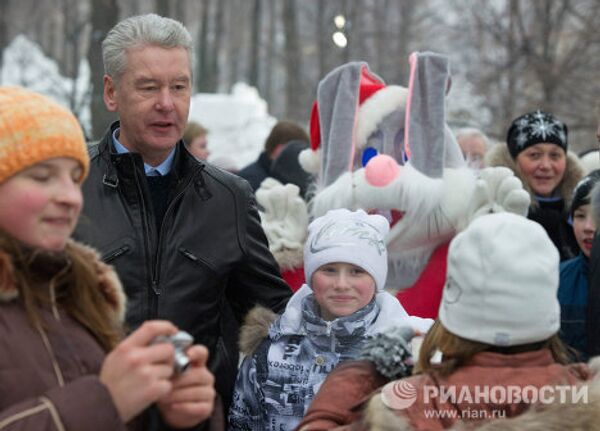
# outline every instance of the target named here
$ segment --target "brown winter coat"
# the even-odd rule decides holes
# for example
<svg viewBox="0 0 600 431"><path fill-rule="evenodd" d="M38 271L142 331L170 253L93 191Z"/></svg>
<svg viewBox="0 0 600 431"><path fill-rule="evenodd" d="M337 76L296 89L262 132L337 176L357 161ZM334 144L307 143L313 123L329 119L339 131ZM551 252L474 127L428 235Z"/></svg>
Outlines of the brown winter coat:
<svg viewBox="0 0 600 431"><path fill-rule="evenodd" d="M436 401L424 404L423 391L418 390L424 386L477 385L516 385L520 387L532 385L538 388L544 385L577 385L591 378L593 370L584 364L565 366L555 363L548 349L507 356L489 352L482 352L447 378L433 377L427 374L414 376L404 380L416 388L417 400L409 407L402 410L392 410L384 405L379 394L373 395L367 403L367 397L382 376L377 374L374 367L364 362L347 363L334 370L322 386L319 393L311 405L304 420L297 429L302 431L331 430L348 430L392 431L405 430L478 429L493 430L564 429L564 423L593 423L600 414L595 412L600 404L600 385L594 381L590 387L588 403L571 405L563 404L549 406L543 412L533 409L524 414L530 405L522 404L493 405L488 403L479 405L472 404L458 405ZM489 422L470 419L467 414L464 420L444 418L428 418L422 413L426 408L459 413L468 409L472 412L503 410L508 418ZM550 428L559 416L563 428ZM593 429L581 424L578 429Z"/></svg>
<svg viewBox="0 0 600 431"><path fill-rule="evenodd" d="M126 429L120 418L106 386L101 383L98 376L106 353L87 329L69 315L68 311L57 307L55 302L39 312L43 328L38 330L30 322L15 285L10 255L0 249L0 431L30 430L43 431L84 431L116 431ZM101 289L112 313L105 319L122 320L124 312L124 296L119 282L113 270L99 261L95 252L81 245L70 242L69 246L76 253L80 253L89 261L93 259L97 262L98 284L95 288ZM35 287L50 289L49 282ZM40 279L45 276L44 270L40 269Z"/></svg>
<svg viewBox="0 0 600 431"><path fill-rule="evenodd" d="M361 361L350 361L340 364L330 373L313 400L305 416L296 429L302 431L329 430L341 426L353 423L359 420L361 416L360 405L368 400L367 396L390 381L378 372L372 362L360 360Z"/></svg>

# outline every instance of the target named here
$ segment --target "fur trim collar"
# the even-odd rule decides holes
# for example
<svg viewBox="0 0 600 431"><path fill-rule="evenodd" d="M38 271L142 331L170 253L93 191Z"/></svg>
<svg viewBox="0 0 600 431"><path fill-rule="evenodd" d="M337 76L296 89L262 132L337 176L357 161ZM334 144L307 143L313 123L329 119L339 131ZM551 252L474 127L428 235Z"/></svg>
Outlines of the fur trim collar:
<svg viewBox="0 0 600 431"><path fill-rule="evenodd" d="M531 198L532 206L538 205L531 187L525 182L521 172L517 167L516 163L512 158L506 145L502 144L497 144L488 151L485 158L485 165L490 167L499 166L504 166L510 168L521 181L525 190L530 194ZM567 152L567 160L565 174L560 185L560 195L564 201L566 207L570 205L571 195L572 191L577 183L584 177L584 170L577 156L571 152Z"/></svg>
<svg viewBox="0 0 600 431"><path fill-rule="evenodd" d="M512 418L486 422L477 427L472 423L458 423L450 430L471 430L475 429L483 431L492 430L512 431L547 430L562 430L566 429L580 431L595 429L600 421L600 376L597 372L600 364L600 358L595 358L590 361L590 369L596 372L595 377L588 382L581 384L588 386L588 398L587 403L560 403L558 398L554 404L537 406L518 416ZM414 429L405 416L401 414L397 415L384 404L380 393L373 396L369 401L365 411L364 420L369 430L374 431L389 431L410 430Z"/></svg>
<svg viewBox="0 0 600 431"><path fill-rule="evenodd" d="M239 347L241 352L247 356L251 356L263 340L268 337L270 327L276 319L278 315L269 309L261 306L256 306L247 314L244 320L244 323L240 330Z"/></svg>
<svg viewBox="0 0 600 431"><path fill-rule="evenodd" d="M126 298L120 281L116 273L112 267L101 261L97 251L85 245L70 240L66 246L69 253L76 254L82 257L85 261L92 262L96 270L98 281L98 287L104 296L114 312L116 317L122 322L124 319ZM15 283L14 268L10 255L4 250L0 248L0 302L8 302L18 297L18 291Z"/></svg>

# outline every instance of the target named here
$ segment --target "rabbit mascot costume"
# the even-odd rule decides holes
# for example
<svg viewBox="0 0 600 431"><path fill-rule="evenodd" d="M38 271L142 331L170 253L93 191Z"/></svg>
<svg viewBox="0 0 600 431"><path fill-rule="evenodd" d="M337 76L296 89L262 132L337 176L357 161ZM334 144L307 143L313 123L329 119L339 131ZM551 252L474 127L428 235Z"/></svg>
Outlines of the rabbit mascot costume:
<svg viewBox="0 0 600 431"><path fill-rule="evenodd" d="M446 56L430 53L413 53L410 57L409 88L385 84L364 62L352 62L339 67L331 72L320 82L311 116L311 148L300 154L300 162L304 169L316 176L314 196L309 206L311 219L335 208L361 209L377 212L387 217L391 225L387 240L389 268L387 287L399 291L399 298L409 315L436 318L445 276L447 243L477 215L493 212L508 211L526 216L529 198L521 183L508 168L487 168L478 173L467 167L459 147L445 120L445 96L449 88L449 66Z"/></svg>

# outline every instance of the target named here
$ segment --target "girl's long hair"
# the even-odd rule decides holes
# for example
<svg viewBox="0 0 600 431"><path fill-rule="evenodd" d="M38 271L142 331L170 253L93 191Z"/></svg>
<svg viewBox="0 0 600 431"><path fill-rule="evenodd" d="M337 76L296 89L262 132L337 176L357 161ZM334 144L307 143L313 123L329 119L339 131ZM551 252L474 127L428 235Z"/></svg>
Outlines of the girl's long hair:
<svg viewBox="0 0 600 431"><path fill-rule="evenodd" d="M530 344L507 347L500 347L489 344L468 340L451 333L437 319L434 324L428 332L421 345L418 361L414 369L414 374L431 373L444 377L451 374L477 353L488 351L506 354L512 354L549 348L556 363L565 364L569 363L569 356L565 347L557 333L546 340ZM435 364L430 362L438 350L442 355L441 362Z"/></svg>
<svg viewBox="0 0 600 431"><path fill-rule="evenodd" d="M123 331L113 304L109 303L100 288L99 278L95 263L72 246L67 246L63 252L49 252L37 249L30 249L5 233L0 232L0 253L6 254L1 260L2 270L10 279L3 278L0 283L14 283L31 324L36 328L46 330L39 312L40 307L51 308L53 300L49 291L54 290L56 304L88 330L106 352L110 351L123 337ZM50 272L39 268L48 264L56 269Z"/></svg>

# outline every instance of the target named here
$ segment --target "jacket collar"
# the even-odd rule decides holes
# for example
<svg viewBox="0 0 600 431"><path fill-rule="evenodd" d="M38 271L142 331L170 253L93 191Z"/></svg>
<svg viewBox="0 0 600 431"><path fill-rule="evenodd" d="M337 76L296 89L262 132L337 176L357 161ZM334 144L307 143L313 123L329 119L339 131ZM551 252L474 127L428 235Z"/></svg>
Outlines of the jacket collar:
<svg viewBox="0 0 600 431"><path fill-rule="evenodd" d="M276 339L284 335L293 335L297 334L308 335L327 335L334 334L337 336L365 336L378 317L380 309L379 305L374 299L366 306L349 316L340 317L332 321L326 321L321 318L318 306L312 292L302 296L300 301L295 301L291 308L287 307L283 314L271 327L269 331L269 335L272 339ZM300 309L296 309L298 304Z"/></svg>
<svg viewBox="0 0 600 431"><path fill-rule="evenodd" d="M102 181L104 185L110 188L118 188L120 176L132 175L131 165L139 171L141 175L145 175L142 157L137 153L129 153L119 154L115 149L112 141L113 133L120 125L120 121L115 121L110 126L105 135L98 145L99 156L105 161L105 170L103 173ZM205 163L194 158L186 149L183 140L179 140L176 145L171 171L177 184L181 184L191 176L193 180L198 181L202 189L205 190L204 180L201 175L201 171L205 168ZM118 167L123 164L122 160L129 160L128 169Z"/></svg>

